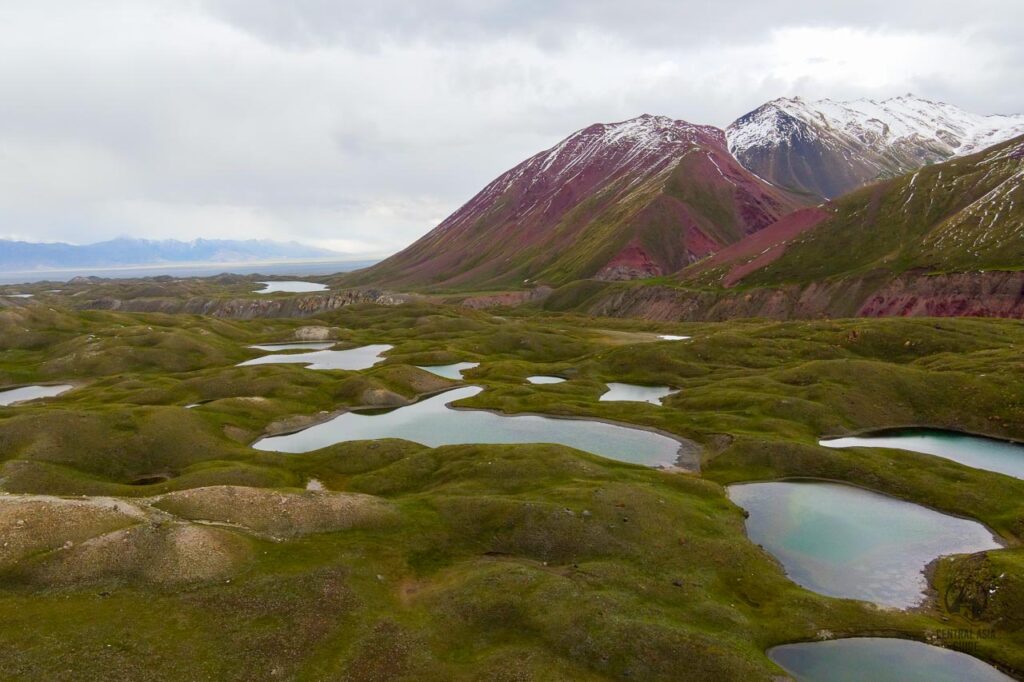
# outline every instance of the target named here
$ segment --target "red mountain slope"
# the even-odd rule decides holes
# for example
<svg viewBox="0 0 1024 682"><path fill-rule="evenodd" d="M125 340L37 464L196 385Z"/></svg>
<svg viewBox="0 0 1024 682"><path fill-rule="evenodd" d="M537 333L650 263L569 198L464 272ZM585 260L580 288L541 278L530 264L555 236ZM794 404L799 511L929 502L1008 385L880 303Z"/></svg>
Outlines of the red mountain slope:
<svg viewBox="0 0 1024 682"><path fill-rule="evenodd" d="M770 224L807 201L764 182L745 169L728 153L723 130L646 115L620 123L591 125L500 176L423 238L380 264L354 275L349 282L467 289L512 286L527 283L559 284L581 278L626 279L671 273Z"/></svg>

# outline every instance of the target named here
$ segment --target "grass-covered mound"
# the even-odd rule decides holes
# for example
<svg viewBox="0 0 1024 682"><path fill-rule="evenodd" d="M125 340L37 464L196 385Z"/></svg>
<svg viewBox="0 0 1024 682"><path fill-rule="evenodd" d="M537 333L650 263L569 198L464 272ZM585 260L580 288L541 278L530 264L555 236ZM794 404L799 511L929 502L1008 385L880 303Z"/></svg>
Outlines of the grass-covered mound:
<svg viewBox="0 0 1024 682"><path fill-rule="evenodd" d="M985 522L1015 548L1024 534L1024 482L928 456L872 449L833 450L817 446L819 436L919 423L1003 436L1024 437L1024 328L997 320L860 320L673 325L516 311L492 313L419 303L394 307L354 306L315 319L226 322L191 316L80 313L41 304L0 312L0 386L66 381L77 388L53 399L0 409L0 486L10 493L98 497L146 508L142 520L119 513L66 517L67 529L30 538L6 560L0 582L0 667L13 678L196 679L769 679L780 672L762 653L771 644L843 634L893 633L918 638L986 617L998 634L980 655L1024 671L1024 649L1009 618L937 604L918 613L895 613L811 594L787 580L776 562L744 538L742 512L725 498L723 483L806 476L843 480ZM414 367L459 361L480 362L465 379L487 389L459 406L604 419L663 430L701 444L703 477L650 470L555 446L452 446L433 449L399 440L343 443L297 456L250 449L259 436L303 427L355 406L404 404L456 384ZM327 328L341 348L376 343L394 345L383 363L364 371L314 371L295 365L234 366L262 353L247 345L290 340L308 326ZM610 381L667 385L679 390L661 405L598 401ZM1012 549L987 554L1006 583L1024 578ZM345 497L327 511L309 507L320 493L298 491L312 479ZM536 387L524 380L534 374L558 374L568 381ZM690 335L690 341L659 341L658 333ZM951 572L939 567L935 580L944 591Z"/></svg>

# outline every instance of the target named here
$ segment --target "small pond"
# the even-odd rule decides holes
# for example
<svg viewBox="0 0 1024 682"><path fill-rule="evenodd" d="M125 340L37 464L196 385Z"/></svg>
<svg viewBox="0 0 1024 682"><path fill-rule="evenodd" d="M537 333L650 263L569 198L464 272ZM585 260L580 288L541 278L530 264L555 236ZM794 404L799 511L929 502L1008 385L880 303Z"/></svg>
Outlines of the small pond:
<svg viewBox="0 0 1024 682"><path fill-rule="evenodd" d="M927 586L923 571L927 564L939 556L962 553L971 553L1000 547L990 531L980 523L947 515L921 506L855 487L833 483L779 481L728 486L729 498L749 513L746 525L749 538L777 558L793 581L813 591L830 596L858 599L898 608L908 608L921 603Z"/></svg>
<svg viewBox="0 0 1024 682"><path fill-rule="evenodd" d="M527 381L532 384L542 385L543 384L553 384L562 383L566 381L564 378L555 376L539 375L527 377Z"/></svg>
<svg viewBox="0 0 1024 682"><path fill-rule="evenodd" d="M607 384L609 390L600 396L599 401L606 401L647 402L656 405L660 405L663 398L675 392L674 389L664 386L645 386L612 382Z"/></svg>
<svg viewBox="0 0 1024 682"><path fill-rule="evenodd" d="M295 363L307 365L309 369L320 370L334 369L351 370L359 370L371 367L384 359L383 354L393 347L385 344L373 344L366 346L344 350L321 350L303 353L292 353L268 355L242 362L237 366L246 366L268 364Z"/></svg>
<svg viewBox="0 0 1024 682"><path fill-rule="evenodd" d="M657 337L661 340L670 341L677 341L688 340L693 338L689 336L673 335L669 335L660 335Z"/></svg>
<svg viewBox="0 0 1024 682"><path fill-rule="evenodd" d="M285 343L278 343L251 345L250 348L272 352L301 349L312 350L321 350L328 349L334 346L336 342L287 342Z"/></svg>
<svg viewBox="0 0 1024 682"><path fill-rule="evenodd" d="M963 653L910 640L864 637L781 645L768 650L768 656L800 682L1009 682L1013 679L985 662Z"/></svg>
<svg viewBox="0 0 1024 682"><path fill-rule="evenodd" d="M323 284L303 281L259 281L257 283L265 286L255 292L263 294L283 292L284 293L301 293L318 292L327 290L328 286Z"/></svg>
<svg viewBox="0 0 1024 682"><path fill-rule="evenodd" d="M418 366L419 368L432 373L438 376L454 380L461 380L463 371L478 367L480 363L470 362L462 362L446 365L424 366Z"/></svg>
<svg viewBox="0 0 1024 682"><path fill-rule="evenodd" d="M1018 478L1024 479L1024 444L1016 443L950 431L931 429L902 429L871 435L819 440L820 445L831 448L872 447L907 450L941 457L975 468L1001 473Z"/></svg>
<svg viewBox="0 0 1024 682"><path fill-rule="evenodd" d="M47 386L35 385L0 391L0 406L10 405L13 403L43 398L53 397L70 390L74 386L68 385L51 385Z"/></svg>
<svg viewBox="0 0 1024 682"><path fill-rule="evenodd" d="M533 415L504 416L481 410L451 408L447 404L479 394L483 389L476 385L452 390L411 405L381 413L367 414L350 412L295 433L264 438L252 445L255 449L295 453L316 450L338 442L387 438L401 438L433 447L451 444L557 443L617 460L651 466L675 466L681 445L678 440L647 430L583 419L563 419Z"/></svg>

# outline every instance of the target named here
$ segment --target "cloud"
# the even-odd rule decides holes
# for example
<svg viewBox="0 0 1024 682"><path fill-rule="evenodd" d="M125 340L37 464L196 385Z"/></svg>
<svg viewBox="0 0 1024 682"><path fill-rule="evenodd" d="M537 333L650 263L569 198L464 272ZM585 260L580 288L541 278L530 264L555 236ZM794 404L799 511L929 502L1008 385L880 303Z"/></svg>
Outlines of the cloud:
<svg viewBox="0 0 1024 682"><path fill-rule="evenodd" d="M771 98L796 94L811 97L889 96L910 91L984 112L1024 111L1024 92L1018 87L1024 53L1011 27L1024 20L1023 5L1012 0L964 2L836 2L728 0L714 4L656 0L565 2L473 0L450 2L340 2L324 0L39 0L0 5L0 86L6 97L0 112L0 235L87 242L127 233L151 237L250 237L295 239L376 254L393 251L425 232L499 173L588 123L624 119L647 111L720 126Z"/></svg>

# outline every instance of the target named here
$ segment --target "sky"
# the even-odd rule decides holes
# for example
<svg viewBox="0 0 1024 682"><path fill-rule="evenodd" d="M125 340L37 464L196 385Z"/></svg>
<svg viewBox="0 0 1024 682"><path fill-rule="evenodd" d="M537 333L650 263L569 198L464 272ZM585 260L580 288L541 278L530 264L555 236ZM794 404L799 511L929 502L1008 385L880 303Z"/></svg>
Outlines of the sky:
<svg viewBox="0 0 1024 682"><path fill-rule="evenodd" d="M115 237L297 240L364 258L390 254L431 229L497 175L580 128L649 113L722 126L774 97L884 98L910 92L982 113L1024 113L1024 3L1019 0L829 0L617 0L361 0L0 0L0 238L88 243Z"/></svg>

